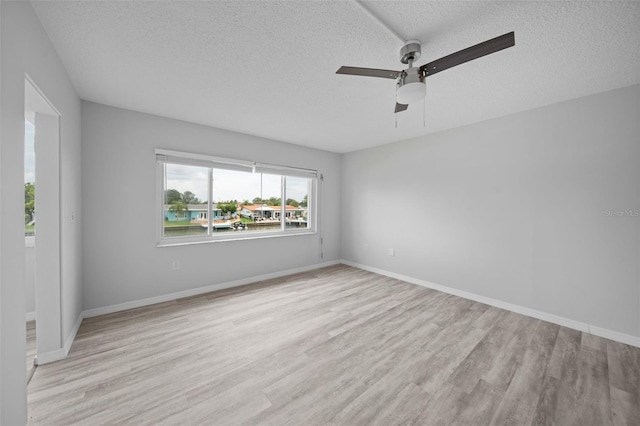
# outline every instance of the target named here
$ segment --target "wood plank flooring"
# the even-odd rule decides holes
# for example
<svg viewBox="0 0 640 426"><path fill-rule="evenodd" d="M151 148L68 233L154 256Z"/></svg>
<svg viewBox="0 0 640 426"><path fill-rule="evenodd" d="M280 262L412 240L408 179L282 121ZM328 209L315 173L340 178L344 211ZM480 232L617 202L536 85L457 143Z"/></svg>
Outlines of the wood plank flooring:
<svg viewBox="0 0 640 426"><path fill-rule="evenodd" d="M84 320L67 360L38 367L28 388L30 423L51 425L96 424L175 425L207 424L322 425L408 424L441 425L640 425L640 349L549 323L342 265L284 278Z"/></svg>

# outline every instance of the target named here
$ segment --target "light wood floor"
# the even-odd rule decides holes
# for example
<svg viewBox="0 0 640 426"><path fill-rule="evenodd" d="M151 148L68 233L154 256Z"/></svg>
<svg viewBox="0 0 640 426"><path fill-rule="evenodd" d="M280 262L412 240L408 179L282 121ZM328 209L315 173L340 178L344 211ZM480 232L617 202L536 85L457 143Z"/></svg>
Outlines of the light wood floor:
<svg viewBox="0 0 640 426"><path fill-rule="evenodd" d="M67 360L38 367L28 389L30 422L34 424L124 424L147 425L235 424L304 425L424 424L428 425L471 424L640 425L640 349L632 347L492 307L345 266L336 266L290 277L84 320Z"/></svg>

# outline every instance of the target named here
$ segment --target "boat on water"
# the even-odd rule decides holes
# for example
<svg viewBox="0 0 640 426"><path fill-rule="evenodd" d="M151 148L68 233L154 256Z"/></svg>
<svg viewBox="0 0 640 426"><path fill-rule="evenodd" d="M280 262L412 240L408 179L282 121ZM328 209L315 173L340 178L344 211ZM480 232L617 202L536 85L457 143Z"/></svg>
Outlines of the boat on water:
<svg viewBox="0 0 640 426"><path fill-rule="evenodd" d="M212 223L212 227L214 230L217 229L228 229L232 227L233 225L231 221L225 220L227 221L215 221ZM206 229L209 225L205 222L200 224L201 227Z"/></svg>
<svg viewBox="0 0 640 426"><path fill-rule="evenodd" d="M303 218L297 218L293 219L287 218L286 221L286 223L307 223L307 220Z"/></svg>
<svg viewBox="0 0 640 426"><path fill-rule="evenodd" d="M286 225L292 227L290 226L303 227L307 227L307 220L303 218L294 218L296 219L287 218L286 221Z"/></svg>

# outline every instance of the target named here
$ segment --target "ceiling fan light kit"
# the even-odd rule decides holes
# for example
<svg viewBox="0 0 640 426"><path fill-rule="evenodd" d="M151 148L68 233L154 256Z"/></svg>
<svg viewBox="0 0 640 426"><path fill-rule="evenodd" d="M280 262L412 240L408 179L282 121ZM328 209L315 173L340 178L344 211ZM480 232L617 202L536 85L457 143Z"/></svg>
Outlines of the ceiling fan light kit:
<svg viewBox="0 0 640 426"><path fill-rule="evenodd" d="M397 90L396 95L398 104L407 105L419 101L424 100L426 93L425 74L417 67L413 67L413 62L421 57L421 43L417 40L410 40L404 44L400 51L400 61L404 64L408 64L410 68L401 72L397 82Z"/></svg>
<svg viewBox="0 0 640 426"><path fill-rule="evenodd" d="M418 67L414 67L413 63L421 57L421 42L417 40L406 41L400 50L400 62L409 67L401 71L343 66L336 71L337 74L353 75L396 79L396 105L394 111L396 113L407 110L409 104L423 100L426 96L425 78L439 72L515 45L515 39L514 32L510 32L446 56ZM395 35L398 34L359 2L356 1L365 11Z"/></svg>
<svg viewBox="0 0 640 426"><path fill-rule="evenodd" d="M423 77L419 72L419 68L409 68L406 74L400 77L397 84L397 103L407 105L419 101L424 100L426 93L426 85Z"/></svg>

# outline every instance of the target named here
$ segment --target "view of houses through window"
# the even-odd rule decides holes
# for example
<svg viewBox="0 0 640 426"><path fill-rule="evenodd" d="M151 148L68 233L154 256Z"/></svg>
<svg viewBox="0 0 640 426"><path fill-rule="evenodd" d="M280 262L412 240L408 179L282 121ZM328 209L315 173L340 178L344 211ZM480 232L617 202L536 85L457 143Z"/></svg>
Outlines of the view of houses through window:
<svg viewBox="0 0 640 426"><path fill-rule="evenodd" d="M198 162L190 165L188 160L175 163L166 160L163 164L163 238L210 236L214 238L223 235L237 237L250 236L259 233L285 233L310 229L310 196L314 182L314 177L298 176L289 176L286 171L268 170L263 167L258 171L249 167L207 167ZM211 197L211 204L207 203Z"/></svg>

